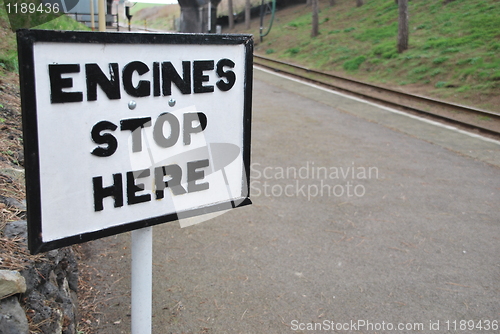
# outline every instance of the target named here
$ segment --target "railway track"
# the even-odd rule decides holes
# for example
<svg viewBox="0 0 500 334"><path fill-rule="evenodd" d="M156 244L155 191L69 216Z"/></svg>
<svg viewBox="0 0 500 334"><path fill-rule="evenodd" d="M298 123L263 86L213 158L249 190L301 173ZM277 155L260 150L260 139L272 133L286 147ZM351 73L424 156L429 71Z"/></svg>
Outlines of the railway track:
<svg viewBox="0 0 500 334"><path fill-rule="evenodd" d="M400 110L457 126L474 132L488 135L500 140L500 114L488 111L443 101L423 96L416 95L355 80L322 72L304 67L264 57L258 55L254 55L254 64L268 69L288 75L339 91L346 92L346 93L396 108Z"/></svg>

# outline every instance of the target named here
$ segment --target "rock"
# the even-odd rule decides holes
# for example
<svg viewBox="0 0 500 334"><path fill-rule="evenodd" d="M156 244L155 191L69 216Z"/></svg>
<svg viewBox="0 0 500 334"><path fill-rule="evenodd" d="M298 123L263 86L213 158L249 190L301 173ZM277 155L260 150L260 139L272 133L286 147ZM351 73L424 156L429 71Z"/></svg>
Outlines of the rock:
<svg viewBox="0 0 500 334"><path fill-rule="evenodd" d="M64 247L46 253L47 261L29 266L22 271L22 275L25 276L27 284L27 291L25 294L25 307L31 311L30 316L34 323L42 323L42 332L54 334L77 334L76 330L78 319L77 315L78 305L78 299L76 293L78 286L78 271L76 259L71 247Z"/></svg>
<svg viewBox="0 0 500 334"><path fill-rule="evenodd" d="M7 223L4 230L4 236L11 239L16 237L20 237L26 239L27 239L27 221L25 220L17 220L19 221L15 221Z"/></svg>
<svg viewBox="0 0 500 334"><path fill-rule="evenodd" d="M20 305L17 297L13 296L0 301L0 334L29 334L29 329L27 319L25 313L23 309Z"/></svg>
<svg viewBox="0 0 500 334"><path fill-rule="evenodd" d="M41 262L43 263L38 263L27 267L21 271L21 274L26 280L27 289L26 294L28 294L32 291L38 288L45 281L45 277L49 277L52 265L46 262Z"/></svg>
<svg viewBox="0 0 500 334"><path fill-rule="evenodd" d="M78 288L78 268L75 255L71 247L64 247L47 252L45 257L37 261L30 262L18 275L23 276L25 284L21 304L32 323L40 327L41 333L60 334L76 334L78 321L78 298L76 292ZM3 232L4 236L12 239L18 237L27 238L27 224L25 220L7 223ZM0 334L23 334L29 332L8 327L12 312L7 308L0 311ZM8 293L21 293L21 291L12 291Z"/></svg>
<svg viewBox="0 0 500 334"><path fill-rule="evenodd" d="M52 300L46 299L44 295L35 289L26 297L26 304L31 312L31 318L34 323L38 324L43 334L44 333L58 334L62 333L62 312L59 307L59 305Z"/></svg>
<svg viewBox="0 0 500 334"><path fill-rule="evenodd" d="M78 298L76 292L71 290L66 279L65 278L61 289L62 303L60 303L64 316L63 329L63 334L69 334L76 333L77 326L78 320Z"/></svg>
<svg viewBox="0 0 500 334"><path fill-rule="evenodd" d="M24 183L25 176L25 172L24 169L20 169L7 167L5 168L0 168L0 174L7 176L18 183Z"/></svg>
<svg viewBox="0 0 500 334"><path fill-rule="evenodd" d="M48 281L40 287L39 290L45 297L45 299L48 299L53 300L59 302L62 300L58 287L51 282L52 281Z"/></svg>
<svg viewBox="0 0 500 334"><path fill-rule="evenodd" d="M57 282L60 287L63 283L63 279L66 279L70 289L77 292L78 288L78 267L76 259L74 253L69 247L58 249L61 257L56 263L58 264L54 270L57 276Z"/></svg>
<svg viewBox="0 0 500 334"><path fill-rule="evenodd" d="M11 206L16 208L22 211L26 211L26 205L13 198L7 197L0 195L0 203L3 203L7 205L7 206Z"/></svg>
<svg viewBox="0 0 500 334"><path fill-rule="evenodd" d="M26 291L26 283L24 278L19 272L15 271L4 270L0 270L0 299L9 296L16 294L23 293Z"/></svg>
<svg viewBox="0 0 500 334"><path fill-rule="evenodd" d="M17 156L18 156L17 160L19 165L24 167L24 155L23 151L18 151Z"/></svg>

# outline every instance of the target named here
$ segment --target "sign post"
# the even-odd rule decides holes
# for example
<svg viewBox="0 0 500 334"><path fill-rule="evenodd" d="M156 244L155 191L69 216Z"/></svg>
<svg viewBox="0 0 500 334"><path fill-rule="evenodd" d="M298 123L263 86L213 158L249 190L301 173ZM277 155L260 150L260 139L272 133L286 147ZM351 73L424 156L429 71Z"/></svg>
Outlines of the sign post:
<svg viewBox="0 0 500 334"><path fill-rule="evenodd" d="M133 15L130 14L130 4L129 2L125 2L125 14L128 20L128 31L131 31L131 20L133 16Z"/></svg>
<svg viewBox="0 0 500 334"><path fill-rule="evenodd" d="M101 32L105 32L106 30L106 13L105 0L98 0L98 23L99 31Z"/></svg>
<svg viewBox="0 0 500 334"><path fill-rule="evenodd" d="M17 34L19 60L26 172L28 236L28 247L33 254L132 230L132 334L151 333L152 225L178 220L182 227L193 224L186 219L252 204L249 198L252 73L253 40L249 35L153 34L19 30Z"/></svg>
<svg viewBox="0 0 500 334"><path fill-rule="evenodd" d="M94 8L94 0L90 0L90 12L91 26L91 30L94 31L95 31L95 25Z"/></svg>
<svg viewBox="0 0 500 334"><path fill-rule="evenodd" d="M148 227L137 230L131 231L131 250L132 262L131 285L131 322L132 334L151 334L152 302L152 236L152 227Z"/></svg>
<svg viewBox="0 0 500 334"><path fill-rule="evenodd" d="M175 220L211 213L249 204L251 98L253 42L250 35L148 34L19 30L18 40L26 167L29 243L30 252L36 253Z"/></svg>

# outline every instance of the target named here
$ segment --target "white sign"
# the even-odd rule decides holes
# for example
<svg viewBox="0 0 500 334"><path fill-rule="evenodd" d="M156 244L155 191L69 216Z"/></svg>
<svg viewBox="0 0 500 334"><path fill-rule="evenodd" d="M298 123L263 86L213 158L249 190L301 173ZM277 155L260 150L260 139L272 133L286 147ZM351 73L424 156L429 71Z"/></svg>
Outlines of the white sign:
<svg viewBox="0 0 500 334"><path fill-rule="evenodd" d="M252 39L247 35L130 34L112 33L65 32L22 30L18 35L26 159L29 238L30 251L34 253L182 218L218 211L249 204L250 127L252 64Z"/></svg>

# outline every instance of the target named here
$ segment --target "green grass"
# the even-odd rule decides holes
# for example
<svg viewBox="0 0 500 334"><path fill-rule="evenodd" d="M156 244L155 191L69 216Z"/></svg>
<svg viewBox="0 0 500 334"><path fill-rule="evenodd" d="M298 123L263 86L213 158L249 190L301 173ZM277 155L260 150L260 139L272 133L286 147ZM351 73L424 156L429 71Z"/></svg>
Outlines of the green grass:
<svg viewBox="0 0 500 334"><path fill-rule="evenodd" d="M11 31L8 17L5 11L5 8L2 0L0 0L0 29L3 33L3 37L0 41L0 70L14 72L18 70L17 47L15 36L15 34ZM64 15L53 20L33 28L33 29L56 30L89 30L86 26Z"/></svg>
<svg viewBox="0 0 500 334"><path fill-rule="evenodd" d="M78 22L71 18L67 16L63 15L54 20L50 21L38 26L37 26L32 29L55 30L65 30L69 31L84 30L91 30L83 24Z"/></svg>
<svg viewBox="0 0 500 334"><path fill-rule="evenodd" d="M136 3L131 9L130 11L133 16L131 23L132 25L161 30L170 31L175 31L174 22L180 15L180 6L175 4L166 5L154 4ZM119 18L122 20L127 21L127 18Z"/></svg>
<svg viewBox="0 0 500 334"><path fill-rule="evenodd" d="M366 58L365 56L360 56L358 57L357 57L347 61L343 64L343 68L347 71L355 71L359 69L360 65L364 62L365 62Z"/></svg>
<svg viewBox="0 0 500 334"><path fill-rule="evenodd" d="M296 6L295 15L289 15L285 18L278 17L271 32L265 39L266 46L263 51L273 49L272 57L295 62L321 70L343 72L362 80L392 84L412 84L425 85L440 94L446 90L449 97L463 92L479 95L498 95L500 85L500 2L496 0L456 0L445 5L443 1L423 0L409 2L410 32L410 49L401 54L396 51L398 7L393 0L366 0L362 7L355 7L350 0L337 0L335 6L330 7L327 0L320 0L320 35L312 40L310 36L311 28L311 18L310 7ZM255 52L259 52L258 44Z"/></svg>
<svg viewBox="0 0 500 334"><path fill-rule="evenodd" d="M432 63L436 65L441 64L445 62L450 58L448 57L440 57L433 59Z"/></svg>
<svg viewBox="0 0 500 334"><path fill-rule="evenodd" d="M130 14L133 15L134 15L139 11L145 8L156 7L159 5L157 4L140 3L136 3L132 5L130 8Z"/></svg>
<svg viewBox="0 0 500 334"><path fill-rule="evenodd" d="M287 53L292 56L294 56L300 53L301 49L297 47L293 47L295 48L291 48L287 50L286 49L286 53Z"/></svg>

